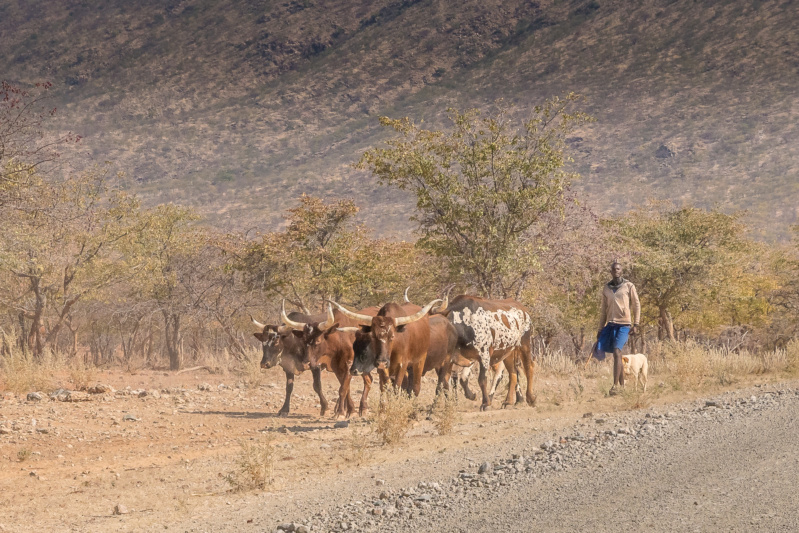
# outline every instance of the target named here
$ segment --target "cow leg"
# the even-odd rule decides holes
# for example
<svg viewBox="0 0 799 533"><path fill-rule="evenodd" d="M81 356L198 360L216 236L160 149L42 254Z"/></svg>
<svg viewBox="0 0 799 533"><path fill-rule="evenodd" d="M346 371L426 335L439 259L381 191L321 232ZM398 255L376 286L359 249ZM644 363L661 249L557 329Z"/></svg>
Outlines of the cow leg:
<svg viewBox="0 0 799 533"><path fill-rule="evenodd" d="M493 399L497 388L502 379L503 375L503 368L499 362L491 367L493 373L493 377L492 384L489 394L489 399L490 403L493 403Z"/></svg>
<svg viewBox="0 0 799 533"><path fill-rule="evenodd" d="M475 401L477 396L475 392L471 391L469 384L469 379L472 368L471 364L470 366L463 368L460 374L459 380L462 388L464 392L465 397L471 401Z"/></svg>
<svg viewBox="0 0 799 533"><path fill-rule="evenodd" d="M290 409L290 401L291 395L293 391L294 379L294 373L286 372L286 391L284 403L280 410L278 411L277 416L288 416Z"/></svg>
<svg viewBox="0 0 799 533"><path fill-rule="evenodd" d="M364 417L368 412L368 397L372 382L372 378L371 373L364 373L363 376L364 387L363 392L360 403L359 410L359 416Z"/></svg>
<svg viewBox="0 0 799 533"><path fill-rule="evenodd" d="M313 388L319 398L321 407L320 416L324 416L327 410L328 406L328 402L325 397L323 393L321 381L321 368L317 367L318 368L311 368L311 371L313 379Z"/></svg>
<svg viewBox="0 0 799 533"><path fill-rule="evenodd" d="M505 367L508 372L509 380L508 391L505 399L503 403L503 409L513 405L514 403L517 386L517 380L518 378L516 368L516 359L515 354L505 359Z"/></svg>
<svg viewBox="0 0 799 533"><path fill-rule="evenodd" d="M526 391L526 398L528 405L533 406L535 405L536 398L533 392L534 364L531 347L528 340L527 344L523 344L520 350L520 354L527 382Z"/></svg>
<svg viewBox="0 0 799 533"><path fill-rule="evenodd" d="M334 416L338 419L348 418L354 411L354 405L350 396L350 384L351 376L346 368L336 368L335 371L336 376L340 383L339 396L334 413Z"/></svg>
<svg viewBox="0 0 799 533"><path fill-rule="evenodd" d="M406 394L410 395L412 391L412 384L414 380L414 369L411 365L407 367L407 372L405 376L402 381L402 389Z"/></svg>
<svg viewBox="0 0 799 533"><path fill-rule="evenodd" d="M520 404L524 403L525 399L521 392L521 388L518 378L515 389L516 400L516 404ZM519 371L523 368L521 360L521 353L517 351L517 356L515 359L515 365L517 377L519 375Z"/></svg>
<svg viewBox="0 0 799 533"><path fill-rule="evenodd" d="M483 400L481 406L481 412L489 409L490 405L490 401L487 388L487 365L482 364L482 360L479 369L478 381L481 391Z"/></svg>
<svg viewBox="0 0 799 533"><path fill-rule="evenodd" d="M420 358L420 360L413 364L409 369L413 371L412 377L411 375L408 381L412 381L413 392L414 396L418 397L420 393L424 367L425 362L425 358Z"/></svg>
<svg viewBox="0 0 799 533"><path fill-rule="evenodd" d="M381 393L385 391L385 387L389 382L389 377L388 373L386 369L377 369L377 373L379 378L379 382L380 388Z"/></svg>

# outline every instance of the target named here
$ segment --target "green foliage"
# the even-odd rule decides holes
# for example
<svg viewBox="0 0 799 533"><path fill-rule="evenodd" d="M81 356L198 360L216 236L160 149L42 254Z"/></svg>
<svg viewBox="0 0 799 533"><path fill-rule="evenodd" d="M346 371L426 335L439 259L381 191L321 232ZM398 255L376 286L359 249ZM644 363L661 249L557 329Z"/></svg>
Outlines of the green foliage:
<svg viewBox="0 0 799 533"><path fill-rule="evenodd" d="M636 284L646 319L651 322L657 321L661 337L674 339L673 320L683 320L684 326L696 331L708 331L721 324L746 323L759 320L767 311L766 292L768 285L762 277L757 275L757 246L746 237L746 228L738 215L729 215L715 209L708 211L692 207L676 208L667 203L651 205L606 222L617 231L624 245L633 255L632 264L627 270L627 276Z"/></svg>
<svg viewBox="0 0 799 533"><path fill-rule="evenodd" d="M401 136L387 142L387 148L372 148L361 157L358 167L370 170L382 184L413 192L417 198L415 221L421 234L420 247L446 260L451 275L491 297L518 296L526 282L539 266L538 251L541 242L535 239L531 231L544 215L563 210L565 189L575 176L563 169L569 160L565 147L565 135L590 118L579 112L566 112L579 96L570 93L564 99L556 98L534 108L532 116L517 126L512 123L510 109L502 108L494 115L481 117L477 110L462 112L450 110L452 128L449 132L425 130L408 119L380 118L381 125L392 129Z"/></svg>
<svg viewBox="0 0 799 533"><path fill-rule="evenodd" d="M358 210L351 200L341 200L327 204L319 198L302 195L300 205L287 211L286 217L287 227L285 231L266 234L258 241L246 243L235 268L246 272L250 284L268 292L285 297L301 308L311 309L311 303L331 299L348 302L358 306L372 305L390 300L400 293L408 280L418 273L424 262L418 261L412 244L371 238L364 226L355 224L354 218Z"/></svg>

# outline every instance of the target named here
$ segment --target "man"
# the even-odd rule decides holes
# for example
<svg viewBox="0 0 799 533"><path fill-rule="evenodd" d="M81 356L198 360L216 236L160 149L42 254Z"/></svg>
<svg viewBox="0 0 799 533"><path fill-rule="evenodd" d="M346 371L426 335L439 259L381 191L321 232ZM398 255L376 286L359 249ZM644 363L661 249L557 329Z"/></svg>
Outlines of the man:
<svg viewBox="0 0 799 533"><path fill-rule="evenodd" d="M597 333L597 351L614 354L614 384L610 391L610 395L615 395L624 384L622 350L627 340L631 327L633 335L637 335L640 318L640 304L635 285L622 277L622 265L615 260L610 269L612 280L603 287L600 304L600 327Z"/></svg>

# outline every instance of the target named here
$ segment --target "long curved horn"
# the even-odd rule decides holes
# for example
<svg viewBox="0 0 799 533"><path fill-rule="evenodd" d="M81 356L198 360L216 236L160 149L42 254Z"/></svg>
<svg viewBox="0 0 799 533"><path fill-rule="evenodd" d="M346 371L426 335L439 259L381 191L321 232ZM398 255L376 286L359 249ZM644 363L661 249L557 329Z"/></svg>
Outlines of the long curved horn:
<svg viewBox="0 0 799 533"><path fill-rule="evenodd" d="M371 325L373 317L366 315L356 313L349 310L345 308L339 304L333 301L328 302L333 305L341 312L346 316L351 319L356 321L360 325Z"/></svg>
<svg viewBox="0 0 799 533"><path fill-rule="evenodd" d="M335 318L332 310L332 306L328 303L327 312L327 316L326 320L318 325L319 330L325 330L329 328L335 324Z"/></svg>
<svg viewBox="0 0 799 533"><path fill-rule="evenodd" d="M411 303L408 297L408 291L410 287L411 286L407 286L404 292L404 302L407 303Z"/></svg>
<svg viewBox="0 0 799 533"><path fill-rule="evenodd" d="M285 308L285 300L283 298L281 306L281 318L283 323L295 330L303 330L306 323L293 321L286 316Z"/></svg>
<svg viewBox="0 0 799 533"><path fill-rule="evenodd" d="M347 327L341 327L337 328L337 331L345 333L355 333L360 331L360 327L355 327L349 326Z"/></svg>
<svg viewBox="0 0 799 533"><path fill-rule="evenodd" d="M394 319L395 326L399 326L408 324L416 321L422 318L427 315L431 308L436 304L443 300L437 299L429 303L423 308L419 311L413 315L404 317L398 317Z"/></svg>
<svg viewBox="0 0 799 533"><path fill-rule="evenodd" d="M443 313L447 310L449 303L449 297L450 293L455 285L451 284L446 290L442 304L436 309L436 313Z"/></svg>
<svg viewBox="0 0 799 533"><path fill-rule="evenodd" d="M266 325L261 323L257 321L251 316L251 320L256 326L257 327L263 330L266 326Z"/></svg>

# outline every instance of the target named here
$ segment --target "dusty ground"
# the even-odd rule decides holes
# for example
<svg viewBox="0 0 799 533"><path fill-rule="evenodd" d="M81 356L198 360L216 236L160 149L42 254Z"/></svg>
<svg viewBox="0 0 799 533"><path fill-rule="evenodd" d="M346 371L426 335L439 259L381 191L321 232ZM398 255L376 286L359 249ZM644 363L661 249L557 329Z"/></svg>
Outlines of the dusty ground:
<svg viewBox="0 0 799 533"><path fill-rule="evenodd" d="M357 419L346 429L334 429L332 418L319 418L308 372L297 378L291 417L274 417L284 398L284 378L279 368L265 372L265 385L253 390L237 388L234 375L210 375L204 371L179 375L157 372L97 374L96 381L114 386L116 394L97 395L87 402L26 401L24 396L5 393L0 404L0 425L11 431L0 437L0 531L274 531L276 523L300 518L373 493L384 480L386 489L452 477L465 465L512 452L524 441L538 442L580 422L585 412L599 414L683 401L700 395L673 391L652 375L649 395L608 398L600 391L607 383L607 368L576 382L574 377L539 376L535 384L539 397L538 407L478 412L476 402L460 401L461 418L452 435L438 437L430 421L419 421L404 444L391 448L378 445L366 435L368 427ZM276 450L275 485L266 491L232 492L225 476L233 470L241 439L257 442L272 438ZM323 377L326 397L335 400L334 378L329 373ZM432 400L432 381L426 381L419 404L428 407ZM128 509L125 515L112 514L119 503ZM360 385L354 381L355 400L360 399ZM377 406L378 394L373 388L371 405ZM142 397L124 391L151 391ZM752 381L735 385L739 388L755 385ZM210 390L200 390L200 385L210 384ZM137 420L124 420L126 413ZM759 382L777 379L759 377Z"/></svg>

